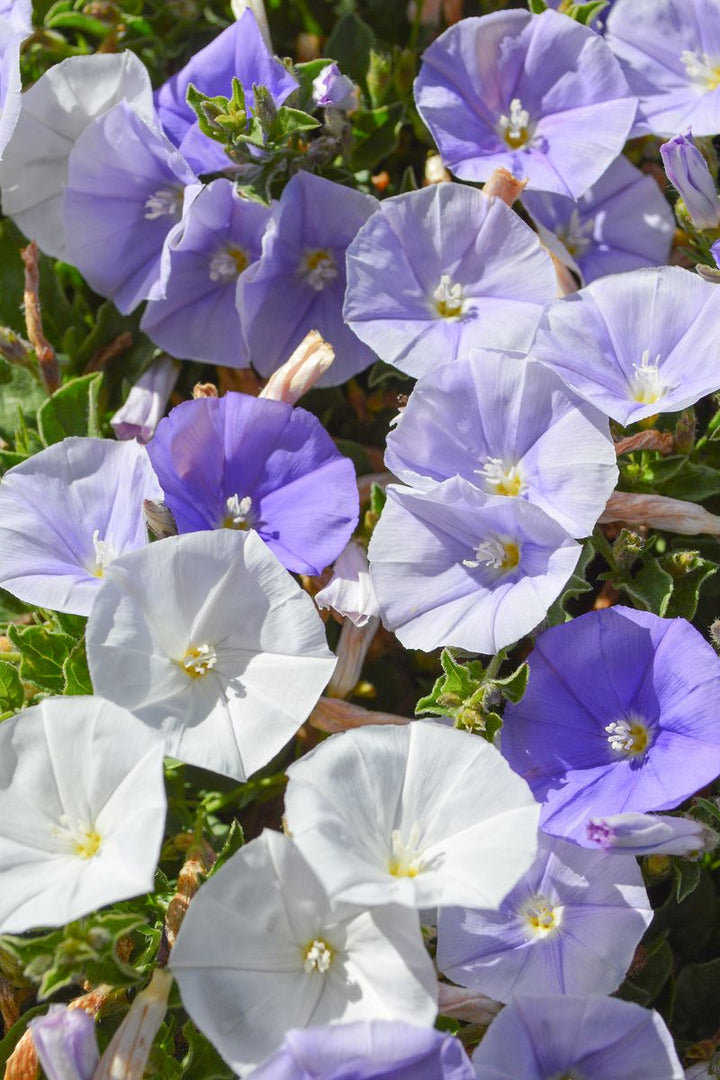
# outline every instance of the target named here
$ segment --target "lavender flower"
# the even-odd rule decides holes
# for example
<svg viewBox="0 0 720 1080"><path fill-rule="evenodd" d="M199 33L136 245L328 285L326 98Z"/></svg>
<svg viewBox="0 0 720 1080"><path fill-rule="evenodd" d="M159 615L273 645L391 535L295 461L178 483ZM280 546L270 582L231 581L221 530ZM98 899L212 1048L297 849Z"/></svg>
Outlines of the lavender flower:
<svg viewBox="0 0 720 1080"><path fill-rule="evenodd" d="M542 633L529 659L530 679L523 701L506 709L501 750L513 768L525 777L542 805L541 827L553 835L563 836L585 846L595 846L587 831L587 820L630 811L645 812L672 808L720 774L720 732L716 721L720 704L720 661L702 636L684 619L661 619L650 613L619 607L587 614Z"/></svg>
<svg viewBox="0 0 720 1080"><path fill-rule="evenodd" d="M698 229L712 229L720 225L720 199L715 181L711 175L706 160L695 144L689 129L685 134L679 134L660 147L664 168L669 181L677 190L693 225Z"/></svg>
<svg viewBox="0 0 720 1080"><path fill-rule="evenodd" d="M160 262L165 238L180 217L185 186L195 183L195 177L178 151L129 104L121 102L103 116L91 123L77 141L69 160L69 177L63 204L63 212L68 258L78 267L92 287L102 295L112 298L122 313L132 311L142 299L163 296L167 265Z"/></svg>
<svg viewBox="0 0 720 1080"><path fill-rule="evenodd" d="M348 110L357 107L357 94L355 86L351 79L341 73L337 65L333 62L323 68L319 75L312 82L312 97L316 105L344 110Z"/></svg>
<svg viewBox="0 0 720 1080"><path fill-rule="evenodd" d="M612 993L622 981L638 944L653 916L639 867L634 860L618 860L602 852L586 850L540 833L537 859L526 874L501 903L498 911L449 908L439 910L437 957L438 969L459 985L476 989L502 1002L519 993Z"/></svg>
<svg viewBox="0 0 720 1080"><path fill-rule="evenodd" d="M72 1009L60 1004L51 1004L46 1014L32 1019L28 1023L41 1066L48 1080L91 1080L99 1059L94 1019L81 1008Z"/></svg>
<svg viewBox="0 0 720 1080"><path fill-rule="evenodd" d="M342 304L346 281L344 252L358 230L379 205L374 198L301 170L291 179L274 209L272 218L264 237L262 257L239 281L238 302L243 328L253 364L263 376L268 376L283 363L310 330L317 329L335 350L335 362L318 381L319 386L338 385L369 365L375 359L371 349L361 343L343 321ZM277 319L277 312L282 310L283 318Z"/></svg>
<svg viewBox="0 0 720 1080"><path fill-rule="evenodd" d="M402 481L418 488L459 475L487 494L521 498L540 507L572 536L584 536L591 532L617 482L616 455L606 420L594 409L564 390L560 381L542 365L510 354L471 349L467 358L456 360L420 378L387 441L386 466Z"/></svg>
<svg viewBox="0 0 720 1080"><path fill-rule="evenodd" d="M124 440L135 438L138 442L145 444L151 439L162 416L179 374L179 364L171 358L166 356L151 364L132 387L124 404L114 415L110 421L117 439Z"/></svg>
<svg viewBox="0 0 720 1080"><path fill-rule="evenodd" d="M543 317L531 355L554 369L572 389L621 424L628 425L658 413L679 411L720 387L720 321L716 318L717 296L714 285L679 267L663 267L655 269L643 269L599 279L584 289L551 305Z"/></svg>
<svg viewBox="0 0 720 1080"><path fill-rule="evenodd" d="M696 136L713 135L720 130L720 10L715 0L616 0L607 22L606 41L619 60L630 86L639 99L638 115L633 135L650 133L668 137L691 126Z"/></svg>
<svg viewBox="0 0 720 1080"><path fill-rule="evenodd" d="M227 366L248 366L249 359L242 335L240 317L235 303L238 277L260 255L262 236L270 215L269 209L262 204L241 198L229 180L220 178L195 191L179 225L168 235L166 253L169 267L165 282L166 297L148 303L140 328L160 347L179 357Z"/></svg>
<svg viewBox="0 0 720 1080"><path fill-rule="evenodd" d="M21 106L20 49L23 41L32 31L32 8L29 0L4 0L0 5L0 159L15 129Z"/></svg>
<svg viewBox="0 0 720 1080"><path fill-rule="evenodd" d="M634 167L625 157L620 156L610 166L604 175L576 201L556 194L526 192L521 199L535 222L543 243L565 265L575 271L584 283L589 283L600 276L667 263L675 229L672 211L655 180Z"/></svg>
<svg viewBox="0 0 720 1080"><path fill-rule="evenodd" d="M288 1031L280 1048L250 1074L249 1080L322 1080L332 1080L341 1074L344 1080L464 1080L475 1080L475 1075L461 1042L449 1034L402 1021L372 1020L323 1027Z"/></svg>
<svg viewBox="0 0 720 1080"><path fill-rule="evenodd" d="M499 199L489 199L476 189L454 184L440 184L385 200L359 232L347 252L348 286L343 315L355 333L382 358L414 376L424 375L442 362L464 355L472 345L527 351L541 315L542 306L556 297L557 284L551 261L533 232Z"/></svg>
<svg viewBox="0 0 720 1080"><path fill-rule="evenodd" d="M387 490L388 500L372 538L368 552L372 578L385 626L394 631L405 646L429 651L440 646L455 646L490 655L523 637L541 621L571 575L581 549L557 523L528 501L484 494L459 476L420 490L391 485Z"/></svg>
<svg viewBox="0 0 720 1080"><path fill-rule="evenodd" d="M661 853L692 856L714 848L720 839L714 831L697 820L688 817L628 812L599 818L594 816L587 822L587 839L591 845L601 847L604 851L635 855Z"/></svg>
<svg viewBox="0 0 720 1080"><path fill-rule="evenodd" d="M107 565L119 554L147 544L147 534L142 511L143 498L162 499L162 493L144 448L136 443L73 437L47 448L6 472L0 488L0 585L19 599L58 611L88 615Z"/></svg>
<svg viewBox="0 0 720 1080"><path fill-rule="evenodd" d="M538 1080L590 1077L594 1080L617 1080L621 1077L636 1080L684 1080L684 1073L673 1044L672 1036L658 1013L629 1002L598 996L563 996L561 1008L556 997L527 995L514 999L493 1022L473 1056L477 1080Z"/></svg>
<svg viewBox="0 0 720 1080"><path fill-rule="evenodd" d="M220 398L203 398L179 404L161 423L147 449L180 533L214 528L255 529L286 568L301 573L319 574L343 550L358 520L358 499L353 464L339 453L318 420L307 411L278 402L231 392Z"/></svg>
<svg viewBox="0 0 720 1080"><path fill-rule="evenodd" d="M414 91L418 110L433 134L447 167L460 178L474 181L487 179L495 167L504 166L516 177L529 179L530 187L577 198L596 182L622 149L635 115L636 103L617 62L601 36L552 10L535 17L523 11L509 11L464 20L451 27L426 50Z"/></svg>

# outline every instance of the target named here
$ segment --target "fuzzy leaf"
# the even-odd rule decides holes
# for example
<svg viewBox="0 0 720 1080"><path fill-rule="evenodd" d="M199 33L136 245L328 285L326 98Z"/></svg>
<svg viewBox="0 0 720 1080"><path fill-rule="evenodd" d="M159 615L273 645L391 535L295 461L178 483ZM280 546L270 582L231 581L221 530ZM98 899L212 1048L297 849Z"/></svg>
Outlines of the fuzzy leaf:
<svg viewBox="0 0 720 1080"><path fill-rule="evenodd" d="M74 638L62 632L51 631L42 626L31 626L23 629L15 625L9 625L7 635L10 641L21 654L19 673L21 679L31 683L40 689L59 694L63 692L65 684L64 663L75 644Z"/></svg>
<svg viewBox="0 0 720 1080"><path fill-rule="evenodd" d="M403 120L404 112L403 103L397 103L354 114L352 120L353 145L349 162L352 172L375 168L381 160L390 155L397 145L399 130Z"/></svg>
<svg viewBox="0 0 720 1080"><path fill-rule="evenodd" d="M661 617L665 616L674 587L674 581L672 577L660 564L656 559L650 557L635 576L626 580L615 581L616 586L626 592L637 608L653 612Z"/></svg>
<svg viewBox="0 0 720 1080"><path fill-rule="evenodd" d="M84 436L99 437L101 433L98 409L98 399L103 376L101 371L76 378L62 386L38 409L37 418L39 432L46 446L56 443L69 436Z"/></svg>
<svg viewBox="0 0 720 1080"><path fill-rule="evenodd" d="M89 672L84 640L80 640L73 648L63 663L63 673L65 681L64 694L69 695L93 695L93 688Z"/></svg>
<svg viewBox="0 0 720 1080"><path fill-rule="evenodd" d="M21 708L25 699L25 695L21 680L16 667L8 662L0 661L0 713L5 714L9 712L14 712Z"/></svg>

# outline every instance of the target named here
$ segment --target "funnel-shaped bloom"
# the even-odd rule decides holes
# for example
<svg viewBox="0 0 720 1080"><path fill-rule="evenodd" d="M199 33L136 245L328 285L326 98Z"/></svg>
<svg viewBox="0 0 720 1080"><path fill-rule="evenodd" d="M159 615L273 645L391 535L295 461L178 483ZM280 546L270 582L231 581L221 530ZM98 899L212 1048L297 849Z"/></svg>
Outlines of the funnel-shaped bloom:
<svg viewBox="0 0 720 1080"><path fill-rule="evenodd" d="M533 865L501 903L498 911L451 908L438 912L438 969L459 985L476 989L501 1002L519 993L611 993L621 983L653 913L636 860L618 859L599 851L586 851L575 845L540 833L538 853Z"/></svg>
<svg viewBox="0 0 720 1080"><path fill-rule="evenodd" d="M368 552L373 580L383 621L406 647L429 651L440 646L455 646L490 655L528 634L541 621L571 575L580 555L580 546L540 508L524 500L487 495L459 476L420 490L390 485L387 490L388 500L372 538Z"/></svg>
<svg viewBox="0 0 720 1080"><path fill-rule="evenodd" d="M543 317L531 355L554 369L572 389L609 416L626 426L656 414L680 411L720 387L720 321L717 317L718 294L715 285L680 267L663 267L655 269L643 269L599 279L584 289L551 305Z"/></svg>
<svg viewBox="0 0 720 1080"><path fill-rule="evenodd" d="M358 518L358 497L353 464L339 452L315 415L285 403L232 392L220 398L202 398L180 404L161 423L147 449L180 532L224 528L241 530L255 529L284 566L295 572L317 574L333 561L349 540Z"/></svg>
<svg viewBox="0 0 720 1080"><path fill-rule="evenodd" d="M590 534L617 482L616 455L606 418L566 390L560 380L543 365L506 353L472 350L466 359L458 359L420 378L387 441L386 463L395 476L418 488L459 475L487 494L523 499L540 507L574 537Z"/></svg>
<svg viewBox="0 0 720 1080"><path fill-rule="evenodd" d="M142 506L144 498L159 500L163 495L144 448L136 443L73 437L47 448L7 472L0 485L0 585L23 601L59 611L88 615L107 566L119 554L146 545L147 535Z"/></svg>
<svg viewBox="0 0 720 1080"><path fill-rule="evenodd" d="M475 189L455 184L439 184L384 200L347 249L348 285L343 314L353 331L385 361L416 377L425 374L441 363L464 356L472 345L527 351L540 318L542 307L557 296L557 284L552 262L533 231L500 199L491 199Z"/></svg>
<svg viewBox="0 0 720 1080"><path fill-rule="evenodd" d="M604 611L592 612L542 633L529 659L530 675L527 692L520 703L506 707L501 750L515 771L525 777L543 806L541 825L550 834L567 837L584 846L595 846L587 831L587 820L628 811L644 812L672 808L720 774L720 730L716 719L720 710L720 661L709 644L683 619L662 619L652 614L618 606Z"/></svg>
<svg viewBox="0 0 720 1080"><path fill-rule="evenodd" d="M463 180L485 180L500 165L520 179L528 179L530 188L577 198L596 182L621 151L635 117L636 103L618 63L602 37L573 20L549 10L537 16L517 10L464 19L448 29L427 49L414 89L419 112L431 130L447 167Z"/></svg>
<svg viewBox="0 0 720 1080"><path fill-rule="evenodd" d="M138 558L124 557L110 566L87 628L88 659L95 691L129 708L138 718L164 735L169 756L243 780L269 762L295 733L314 706L334 668L335 659L326 644L324 628L312 602L255 534L225 530L170 537L147 546Z"/></svg>
<svg viewBox="0 0 720 1080"><path fill-rule="evenodd" d="M391 905L372 912L332 908L321 884L292 841L281 834L267 830L228 861L200 890L190 906L173 949L171 965L187 1012L235 1071L242 1075L276 1049L289 1029L369 1019L404 1019L409 1015L417 1025L432 1026L436 1013L436 982L433 966L422 942L417 915Z"/></svg>
<svg viewBox="0 0 720 1080"><path fill-rule="evenodd" d="M427 720L406 725L356 730L335 735L290 767L285 812L291 833L332 899L365 906L397 904L420 909L462 904L495 908L533 861L537 847L537 806L526 785L506 767L498 751L483 739Z"/></svg>
<svg viewBox="0 0 720 1080"><path fill-rule="evenodd" d="M125 710L98 697L51 698L11 719L0 726L0 869L4 883L0 903L0 931L18 933L37 927L62 925L107 904L152 890L164 826L165 802L162 741Z"/></svg>

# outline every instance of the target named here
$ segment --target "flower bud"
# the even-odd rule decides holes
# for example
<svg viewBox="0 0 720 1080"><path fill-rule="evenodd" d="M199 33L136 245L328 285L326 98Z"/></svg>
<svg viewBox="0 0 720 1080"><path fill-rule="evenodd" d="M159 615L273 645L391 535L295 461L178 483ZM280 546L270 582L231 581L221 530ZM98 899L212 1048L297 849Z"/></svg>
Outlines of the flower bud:
<svg viewBox="0 0 720 1080"><path fill-rule="evenodd" d="M357 628L362 628L379 616L379 606L370 575L367 557L363 549L355 542L351 541L335 561L333 575L329 583L317 593L315 599L318 606L322 609L331 608L349 619Z"/></svg>
<svg viewBox="0 0 720 1080"><path fill-rule="evenodd" d="M357 93L355 85L347 76L342 75L337 65L333 62L322 69L319 75L313 80L312 89L313 100L318 106L347 110L357 108Z"/></svg>
<svg viewBox="0 0 720 1080"><path fill-rule="evenodd" d="M142 1080L153 1041L166 1015L168 998L173 978L166 969L156 968L146 989L138 994L105 1051L96 1071L92 1080Z"/></svg>
<svg viewBox="0 0 720 1080"><path fill-rule="evenodd" d="M697 855L716 846L718 839L717 834L697 820L687 817L677 817L666 815L628 812L601 818L593 818L588 821L587 830L588 839L606 851L618 851L630 855L654 854Z"/></svg>
<svg viewBox="0 0 720 1080"><path fill-rule="evenodd" d="M99 1058L95 1032L95 1023L91 1016L81 1009L69 1009L63 1005L52 1005L44 1016L33 1018L29 1024L40 1063L48 1080L91 1080Z"/></svg>
<svg viewBox="0 0 720 1080"><path fill-rule="evenodd" d="M716 228L720 223L720 201L715 183L704 157L693 141L690 131L671 139L660 148L667 177L680 194L691 222L698 229Z"/></svg>
<svg viewBox="0 0 720 1080"><path fill-rule="evenodd" d="M147 443L153 435L162 416L179 374L179 363L165 355L145 371L131 389L127 399L124 404L110 420L118 440L136 439L143 444Z"/></svg>
<svg viewBox="0 0 720 1080"><path fill-rule="evenodd" d="M272 374L259 396L273 400L294 404L306 391L310 389L331 365L335 356L332 346L327 343L317 331L313 330L309 332L287 361Z"/></svg>

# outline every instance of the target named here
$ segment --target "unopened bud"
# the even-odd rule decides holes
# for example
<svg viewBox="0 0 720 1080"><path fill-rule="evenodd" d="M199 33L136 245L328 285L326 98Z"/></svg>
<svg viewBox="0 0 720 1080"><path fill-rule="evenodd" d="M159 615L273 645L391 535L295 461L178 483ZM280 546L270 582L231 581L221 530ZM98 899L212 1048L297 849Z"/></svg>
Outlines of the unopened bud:
<svg viewBox="0 0 720 1080"><path fill-rule="evenodd" d="M589 841L606 851L621 852L628 855L640 855L647 854L696 856L707 850L711 850L717 845L718 837L714 831L697 820L690 817L628 812L601 818L593 818L588 821L587 836Z"/></svg>
<svg viewBox="0 0 720 1080"><path fill-rule="evenodd" d="M689 454L693 449L695 444L696 424L694 409L686 409L680 415L676 423L674 435L674 449L677 453L684 454Z"/></svg>
<svg viewBox="0 0 720 1080"><path fill-rule="evenodd" d="M610 497L598 523L623 522L686 535L706 534L720 536L720 517L712 514L696 504L660 495L614 492Z"/></svg>
<svg viewBox="0 0 720 1080"><path fill-rule="evenodd" d="M317 330L312 330L305 337L298 347L284 364L272 374L259 396L273 400L294 404L305 392L311 388L333 363L335 355L332 346L324 340Z"/></svg>
<svg viewBox="0 0 720 1080"><path fill-rule="evenodd" d="M168 999L173 980L172 975L165 969L156 967L147 988L138 994L125 1017L108 1045L93 1076L93 1080L141 1080L144 1075L153 1041L166 1015Z"/></svg>
<svg viewBox="0 0 720 1080"><path fill-rule="evenodd" d="M490 197L498 198L510 207L520 196L528 183L527 179L521 180L517 178L505 168L500 167L495 169L482 189L484 194Z"/></svg>
<svg viewBox="0 0 720 1080"><path fill-rule="evenodd" d="M709 628L709 634L713 645L718 652L720 652L720 619L715 619Z"/></svg>
<svg viewBox="0 0 720 1080"><path fill-rule="evenodd" d="M30 369L35 369L34 357L32 345L9 328L0 326L0 356L12 364Z"/></svg>
<svg viewBox="0 0 720 1080"><path fill-rule="evenodd" d="M180 366L176 360L164 355L140 376L132 387L124 404L112 417L111 424L118 439L127 440L134 438L141 444L147 443L152 437L159 422L162 417L179 374Z"/></svg>
<svg viewBox="0 0 720 1080"><path fill-rule="evenodd" d="M48 1080L90 1080L94 1076L99 1057L93 1018L81 1009L72 1010L63 1005L51 1005L47 1013L28 1022L40 1063Z"/></svg>
<svg viewBox="0 0 720 1080"><path fill-rule="evenodd" d="M213 384L208 382L204 383L199 382L194 385L192 393L193 399L204 398L218 398L218 388Z"/></svg>
<svg viewBox="0 0 720 1080"><path fill-rule="evenodd" d="M637 531L623 528L613 544L613 554L618 570L630 570L643 551L645 544L644 538Z"/></svg>
<svg viewBox="0 0 720 1080"><path fill-rule="evenodd" d="M157 539L162 539L176 535L178 531L173 514L166 505L146 498L143 502L143 511L147 526Z"/></svg>
<svg viewBox="0 0 720 1080"><path fill-rule="evenodd" d="M678 192L681 198L676 207L676 212L681 223L685 215L696 229L705 229L716 228L720 223L720 201L715 183L702 153L695 144L690 131L677 135L661 146L660 150L667 177Z"/></svg>

